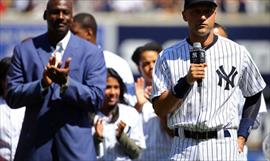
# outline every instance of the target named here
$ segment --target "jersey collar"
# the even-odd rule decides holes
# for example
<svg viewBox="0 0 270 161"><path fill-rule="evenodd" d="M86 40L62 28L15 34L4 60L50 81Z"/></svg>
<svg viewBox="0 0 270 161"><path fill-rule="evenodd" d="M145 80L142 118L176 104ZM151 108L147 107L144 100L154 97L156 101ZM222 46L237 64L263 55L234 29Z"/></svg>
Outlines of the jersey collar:
<svg viewBox="0 0 270 161"><path fill-rule="evenodd" d="M218 36L216 35L214 35L214 38L212 43L202 49L207 50L213 46L217 41L218 40ZM190 38L186 38L186 40L190 46L193 46L193 44L190 40Z"/></svg>

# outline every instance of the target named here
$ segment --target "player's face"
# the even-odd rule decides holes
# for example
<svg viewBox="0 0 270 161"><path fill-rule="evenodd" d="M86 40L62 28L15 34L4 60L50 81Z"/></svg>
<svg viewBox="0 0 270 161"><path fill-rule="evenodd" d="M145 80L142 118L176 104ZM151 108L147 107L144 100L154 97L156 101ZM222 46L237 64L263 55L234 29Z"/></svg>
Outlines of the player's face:
<svg viewBox="0 0 270 161"><path fill-rule="evenodd" d="M110 75L107 79L107 85L105 91L105 100L104 105L108 107L109 105L109 107L113 107L118 103L120 94L120 85L117 79L113 77L110 77Z"/></svg>
<svg viewBox="0 0 270 161"><path fill-rule="evenodd" d="M190 8L186 9L188 10L183 11L183 16L184 20L188 22L189 28L189 29L191 36L202 37L208 36L209 34L212 30L214 26L216 13L216 7L212 7L208 5L201 4L199 5L195 5Z"/></svg>
<svg viewBox="0 0 270 161"><path fill-rule="evenodd" d="M87 29L86 29L82 27L81 26L78 22L74 21L71 26L71 29L72 33L82 38L83 39L84 39L88 40L89 38L88 39L88 34Z"/></svg>
<svg viewBox="0 0 270 161"><path fill-rule="evenodd" d="M61 36L66 35L70 27L72 20L72 4L71 0L51 0L48 2L47 9L44 14L44 17L46 21L47 19L48 28L48 32L50 32L56 34L55 36Z"/></svg>
<svg viewBox="0 0 270 161"><path fill-rule="evenodd" d="M140 55L139 70L140 72L146 81L147 84L151 84L152 82L152 73L155 62L157 60L158 54L156 51L145 51Z"/></svg>

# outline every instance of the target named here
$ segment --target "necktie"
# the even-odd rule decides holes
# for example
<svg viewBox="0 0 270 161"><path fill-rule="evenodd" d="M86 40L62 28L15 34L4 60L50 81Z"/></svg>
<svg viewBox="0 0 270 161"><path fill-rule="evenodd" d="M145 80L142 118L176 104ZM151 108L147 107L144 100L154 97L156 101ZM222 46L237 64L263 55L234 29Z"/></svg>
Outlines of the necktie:
<svg viewBox="0 0 270 161"><path fill-rule="evenodd" d="M57 43L56 49L54 53L55 59L56 57L56 61L55 65L57 66L57 64L61 61L62 57L62 53L64 49L63 48L61 43L59 43L58 45Z"/></svg>

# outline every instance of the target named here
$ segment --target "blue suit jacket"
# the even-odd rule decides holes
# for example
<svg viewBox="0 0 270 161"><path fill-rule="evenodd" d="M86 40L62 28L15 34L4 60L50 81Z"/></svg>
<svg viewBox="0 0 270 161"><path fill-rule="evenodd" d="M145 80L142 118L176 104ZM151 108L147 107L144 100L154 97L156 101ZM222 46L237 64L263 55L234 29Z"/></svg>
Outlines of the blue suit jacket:
<svg viewBox="0 0 270 161"><path fill-rule="evenodd" d="M101 106L104 98L104 91L106 84L106 71L104 59L102 51L92 44L76 36L72 35L69 41L62 60L64 61L69 57L73 58L70 65L69 81L68 88L61 94L59 85L53 83L45 92L41 87L41 81L44 69L48 62L49 58L54 50L48 41L47 33L39 36L21 43L15 47L10 70L8 74L8 103L11 108L18 108L26 105L26 111L21 134L15 158L16 161L49 161L53 160L68 161L92 161L96 160L96 156L92 138L90 125L88 119L88 112L96 110Z"/></svg>

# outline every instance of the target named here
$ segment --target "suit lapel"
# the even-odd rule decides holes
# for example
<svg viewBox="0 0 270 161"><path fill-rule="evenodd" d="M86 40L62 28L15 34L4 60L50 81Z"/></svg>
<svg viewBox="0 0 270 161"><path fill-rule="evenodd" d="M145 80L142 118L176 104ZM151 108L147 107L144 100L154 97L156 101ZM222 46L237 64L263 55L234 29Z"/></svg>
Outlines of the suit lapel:
<svg viewBox="0 0 270 161"><path fill-rule="evenodd" d="M62 58L62 63L63 61L62 67L64 67L65 63L65 62L69 56L70 57L72 58L75 53L77 49L77 45L75 39L74 41L75 36L72 34L71 33L70 39L65 50Z"/></svg>
<svg viewBox="0 0 270 161"><path fill-rule="evenodd" d="M49 44L47 34L45 34L43 35L34 42L37 50L37 52L43 66L44 68L47 65L52 52L53 52L53 49L51 45Z"/></svg>
<svg viewBox="0 0 270 161"><path fill-rule="evenodd" d="M62 65L62 69L65 65L65 62L69 56L70 57L72 58L76 51L78 46L76 43L75 37L72 33L71 36L66 48L63 55L62 60L63 64ZM52 85L53 91L52 100L56 100L61 98L60 93L60 87L58 85L54 84Z"/></svg>
<svg viewBox="0 0 270 161"><path fill-rule="evenodd" d="M41 36L34 40L34 44L37 50L37 52L43 66L43 68L47 66L49 59L51 56L54 50L52 46L49 43L47 34L45 34ZM62 67L64 67L65 62L68 57L70 57L72 58L74 54L75 54L78 47L78 46L76 43L75 37L72 33L69 41L65 50L62 59L62 63L63 61ZM53 84L51 87L53 93L52 98L52 100L55 100L60 98L60 90L58 85Z"/></svg>

